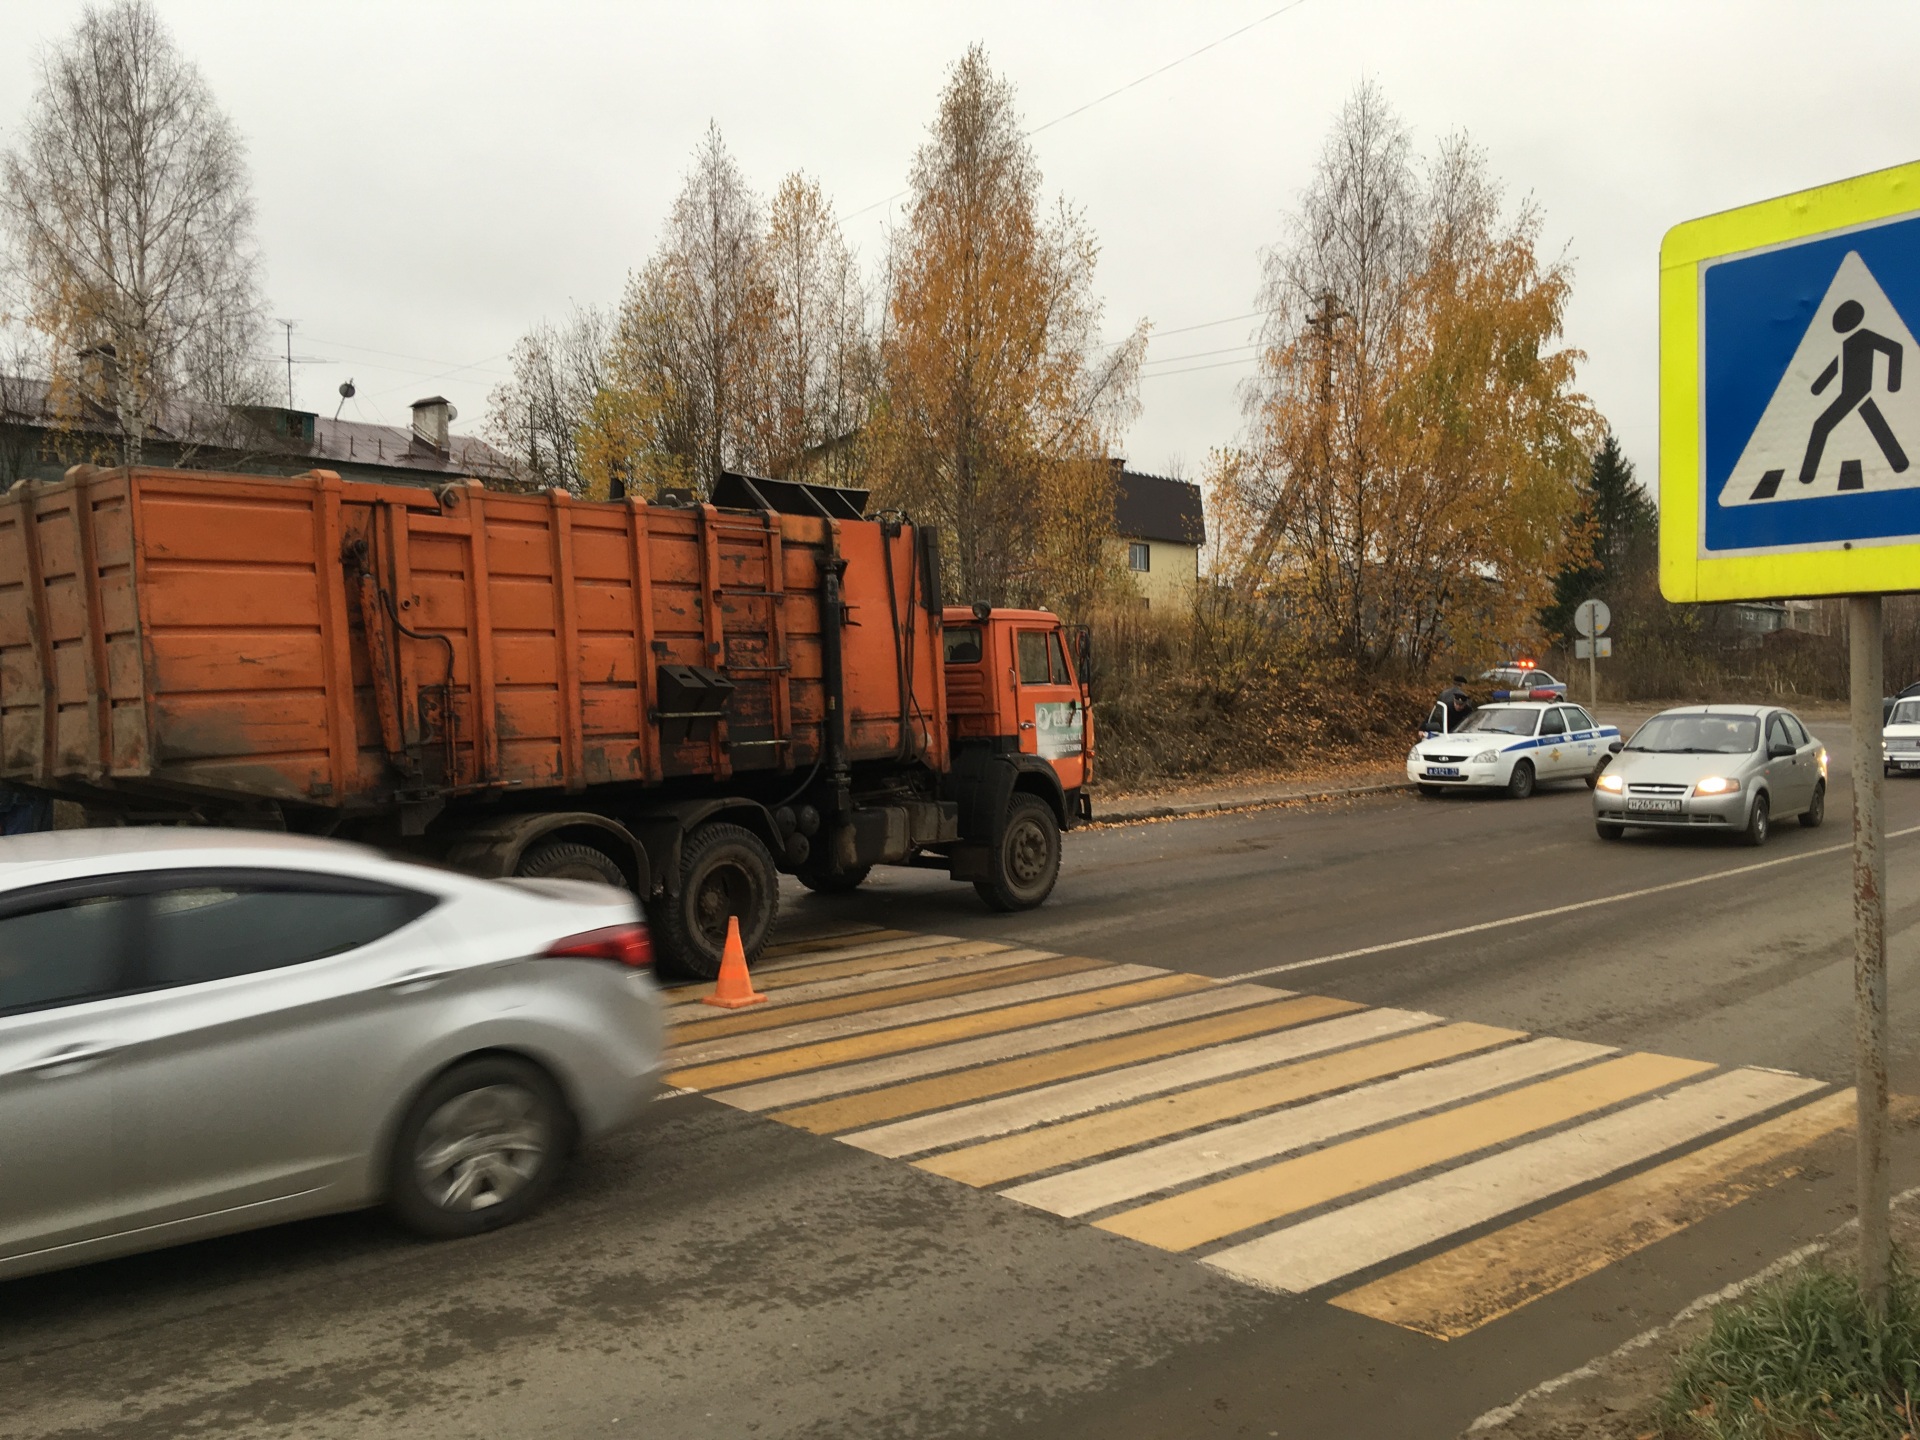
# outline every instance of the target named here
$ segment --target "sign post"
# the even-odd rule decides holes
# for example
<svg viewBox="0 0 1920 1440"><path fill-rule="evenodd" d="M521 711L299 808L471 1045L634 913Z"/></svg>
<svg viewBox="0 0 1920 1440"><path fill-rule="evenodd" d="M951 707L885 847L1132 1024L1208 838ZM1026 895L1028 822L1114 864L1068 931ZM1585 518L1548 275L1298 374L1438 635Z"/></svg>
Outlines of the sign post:
<svg viewBox="0 0 1920 1440"><path fill-rule="evenodd" d="M1882 594L1913 589L1920 565L1920 359L1913 326L1920 321L1920 162L1886 170L1688 222L1668 232L1661 253L1661 586L1671 602L1849 596L1857 1172L1861 1283L1868 1302L1884 1313L1890 1271L1884 821L1882 750Z"/></svg>
<svg viewBox="0 0 1920 1440"><path fill-rule="evenodd" d="M1589 707L1597 706L1597 658L1604 653L1601 638L1610 623L1610 608L1603 602L1595 597L1582 602L1576 609L1575 618L1576 629L1586 640L1585 644L1577 647L1576 654L1583 649L1589 661Z"/></svg>

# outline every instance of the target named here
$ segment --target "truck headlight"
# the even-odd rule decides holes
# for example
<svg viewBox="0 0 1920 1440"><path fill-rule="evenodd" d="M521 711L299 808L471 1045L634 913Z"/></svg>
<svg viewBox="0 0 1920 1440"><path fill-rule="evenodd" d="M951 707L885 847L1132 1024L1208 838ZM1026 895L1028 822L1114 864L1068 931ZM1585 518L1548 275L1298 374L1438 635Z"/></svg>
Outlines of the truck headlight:
<svg viewBox="0 0 1920 1440"><path fill-rule="evenodd" d="M1711 776L1699 780L1694 787L1694 794L1702 796L1708 796L1728 794L1738 792L1742 786L1737 778Z"/></svg>
<svg viewBox="0 0 1920 1440"><path fill-rule="evenodd" d="M1624 778L1616 774L1604 774L1596 781L1596 788L1601 791L1612 794L1619 794L1624 791L1625 785Z"/></svg>
<svg viewBox="0 0 1920 1440"><path fill-rule="evenodd" d="M1497 760L1499 751L1492 749L1487 749L1473 756L1470 763L1477 764L1490 764Z"/></svg>

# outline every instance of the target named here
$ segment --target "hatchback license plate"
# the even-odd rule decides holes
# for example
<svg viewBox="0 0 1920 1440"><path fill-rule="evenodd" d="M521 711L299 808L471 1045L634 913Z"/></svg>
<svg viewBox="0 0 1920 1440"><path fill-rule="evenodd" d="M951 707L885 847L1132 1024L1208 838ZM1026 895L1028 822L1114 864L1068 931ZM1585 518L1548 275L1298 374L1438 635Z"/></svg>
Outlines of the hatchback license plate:
<svg viewBox="0 0 1920 1440"><path fill-rule="evenodd" d="M1903 770L1915 770L1920 769L1920 758L1913 759L1902 759L1896 762L1899 768Z"/></svg>
<svg viewBox="0 0 1920 1440"><path fill-rule="evenodd" d="M1460 768L1449 766L1445 767L1437 766L1428 766L1425 772L1428 776L1441 777L1458 777L1461 773Z"/></svg>
<svg viewBox="0 0 1920 1440"><path fill-rule="evenodd" d="M1681 800L1677 798L1628 798L1627 809L1631 811L1652 812L1678 812L1681 808Z"/></svg>

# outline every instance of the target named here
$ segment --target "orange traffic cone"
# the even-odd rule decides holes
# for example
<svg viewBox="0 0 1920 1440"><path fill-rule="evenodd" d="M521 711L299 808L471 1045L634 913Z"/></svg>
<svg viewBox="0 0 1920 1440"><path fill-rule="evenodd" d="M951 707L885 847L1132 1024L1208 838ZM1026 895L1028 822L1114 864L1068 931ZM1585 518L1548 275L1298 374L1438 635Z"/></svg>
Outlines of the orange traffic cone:
<svg viewBox="0 0 1920 1440"><path fill-rule="evenodd" d="M768 996L753 990L738 927L737 917L730 917L721 966L715 991L703 998L703 1003L729 1009L736 1009L767 1002Z"/></svg>

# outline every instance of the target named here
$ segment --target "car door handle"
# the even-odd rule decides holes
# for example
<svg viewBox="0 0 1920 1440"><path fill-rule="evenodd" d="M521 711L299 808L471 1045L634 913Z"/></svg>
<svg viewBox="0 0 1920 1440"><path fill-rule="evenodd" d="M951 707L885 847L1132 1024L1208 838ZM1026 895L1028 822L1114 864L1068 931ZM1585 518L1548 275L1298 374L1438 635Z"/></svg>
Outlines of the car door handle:
<svg viewBox="0 0 1920 1440"><path fill-rule="evenodd" d="M404 971L382 983L384 988L395 990L408 990L422 988L435 984L458 972L453 968L423 968Z"/></svg>
<svg viewBox="0 0 1920 1440"><path fill-rule="evenodd" d="M117 1053L122 1047L117 1045L80 1043L60 1047L25 1063L10 1073L19 1074L46 1074L53 1071L88 1067Z"/></svg>

